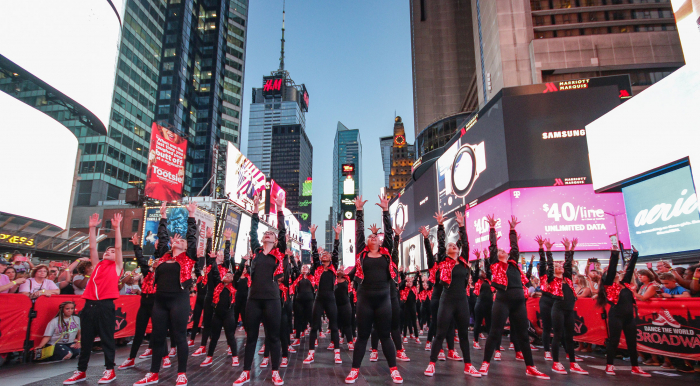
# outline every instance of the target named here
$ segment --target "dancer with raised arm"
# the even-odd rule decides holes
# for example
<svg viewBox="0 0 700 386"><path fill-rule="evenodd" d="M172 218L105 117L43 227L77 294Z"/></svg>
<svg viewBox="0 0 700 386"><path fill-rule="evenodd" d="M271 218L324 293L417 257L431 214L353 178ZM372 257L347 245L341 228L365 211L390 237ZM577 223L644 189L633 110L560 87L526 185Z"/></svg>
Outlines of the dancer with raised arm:
<svg viewBox="0 0 700 386"><path fill-rule="evenodd" d="M491 276L490 265L488 262L488 253L484 249L483 258L483 270L480 269L481 257L481 252L476 248L473 252L477 259L475 262L475 269L473 270L472 279L475 284L474 289L477 299L474 309L475 311L473 348L477 350L482 349L479 343L479 339L486 339L481 331L489 331L491 326L491 318L493 302L493 290L491 286ZM497 355L500 355L500 351L497 351Z"/></svg>
<svg viewBox="0 0 700 386"><path fill-rule="evenodd" d="M259 334L259 324L263 323L265 330L266 341L270 352L272 363L272 381L277 386L283 385L284 382L279 374L279 370L281 359L280 332L281 316L280 289L277 280L284 275L284 258L286 251L286 231L283 211L285 200L284 194L278 194L276 199L278 222L278 234L271 230L265 231L261 244L258 238L258 230L259 218L257 213L253 214L251 223L250 236L251 249L254 254L250 263L250 285L248 301L246 307L246 319L245 323L248 328L246 342L244 364L244 371L233 385L241 385L249 382L257 342ZM254 208L259 208L260 198L257 194L254 199Z"/></svg>
<svg viewBox="0 0 700 386"><path fill-rule="evenodd" d="M378 234L379 228L374 225L370 228L372 234L368 236L365 245L364 222L364 215L363 208L366 202L359 196L355 198L356 216L356 238L355 251L358 251L353 275L360 281L360 286L357 291L358 298L356 307L358 336L353 354L352 369L344 382L354 384L359 376L359 369L366 350L367 341L370 337L373 324L377 330L384 354L390 367L392 382L397 383L404 383L396 366L396 350L390 336L391 326L391 302L390 287L396 284L396 274L392 266L397 265L398 261L392 260L391 252L393 245L393 233L388 208L389 200L383 195L379 195L380 202L376 204L382 208L384 238L381 246Z"/></svg>
<svg viewBox="0 0 700 386"><path fill-rule="evenodd" d="M152 327L153 353L150 370L145 377L133 384L137 386L158 383L160 367L163 359L167 354L166 340L169 328L173 343L177 349L178 366L176 386L186 386L188 382L186 374L188 356L187 339L187 325L191 310L189 296L190 289L193 284L192 273L193 266L198 261L197 252L198 234L196 221L194 217L197 207L196 202L191 202L186 207L188 214L186 239L181 238L177 233L171 237L171 250L154 262L153 266L155 271L154 280L156 290L152 316ZM167 245L169 236L166 228L162 233L159 227L158 242L160 246Z"/></svg>
<svg viewBox="0 0 700 386"><path fill-rule="evenodd" d="M554 303L554 298L551 292L549 285L547 265L547 257L545 256L544 245L545 241L541 236L537 236L535 239L539 246L539 250L540 260L538 266L538 273L542 295L539 300L540 314L542 329L542 339L545 353L544 354L546 361L552 361L551 348L552 316L552 307Z"/></svg>
<svg viewBox="0 0 700 386"><path fill-rule="evenodd" d="M473 377L481 377L480 373L471 364L468 335L470 322L469 306L466 292L470 275L470 270L468 262L469 256L469 247L464 220L465 214L457 210L455 219L458 225L461 244L461 249L453 242L445 244L444 217L442 212L437 212L435 216L438 223L438 261L440 272L439 279L444 288L439 305L437 317L437 331L434 343L431 350L430 361L428 366L424 373L427 376L434 376L438 353L447 334L447 330L451 328L451 323L454 319L458 330L460 347L464 358L464 373Z"/></svg>

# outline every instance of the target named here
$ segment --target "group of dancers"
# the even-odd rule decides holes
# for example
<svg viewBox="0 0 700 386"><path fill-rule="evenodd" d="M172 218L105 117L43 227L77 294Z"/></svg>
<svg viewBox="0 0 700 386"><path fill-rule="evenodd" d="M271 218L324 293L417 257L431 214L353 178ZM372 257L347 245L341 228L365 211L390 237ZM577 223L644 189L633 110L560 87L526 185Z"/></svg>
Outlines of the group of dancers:
<svg viewBox="0 0 700 386"><path fill-rule="evenodd" d="M230 255L231 232L223 232L224 249L212 250L212 232L208 232L205 256L197 256L197 227L194 215L197 205L190 202L186 238L168 232L166 206L162 206L153 261L144 256L136 234L132 239L136 257L144 277L134 339L129 356L118 369L134 368L137 351L144 338L149 320L153 323L149 346L139 358L151 358L150 371L133 386L158 384L160 368L171 368L170 357L178 357L176 386L187 386L188 347L194 347L201 321L200 345L191 356L204 356L201 367L210 366L223 328L232 366L240 366L235 335L240 318L246 335L242 371L233 386L249 383L261 325L264 329L264 344L258 353L264 355L260 367L272 367L271 379L276 386L285 384L278 370L289 365L289 354L296 353L304 337L308 348L303 364L311 366L317 358L318 337L325 337L322 321L326 318L334 364L343 364L340 352L343 342L352 353L352 367L344 382L355 383L371 337L370 362L377 362L380 341L393 383L403 383L396 361L410 361L403 346L411 340L419 343L424 327L427 331L426 351L431 351L424 375L434 377L438 360L464 361L464 374L477 378L488 375L492 360L501 361L501 339L507 322L510 326L510 339L518 360L525 361L525 375L545 380L550 377L535 367L528 332L529 325L526 306L528 278L518 266L518 218L509 219L509 252L497 247L496 218L488 216L490 247L482 251L474 250L471 262L464 213L457 211L454 217L459 227L459 240L446 242L443 212L437 212L437 251L434 255L426 227L422 227L429 276L411 276L399 268L398 246L403 228L392 229L388 210L389 200L381 194L377 204L382 210L383 238L377 225L369 226L370 234L365 236L363 196L356 197L356 262L347 275L338 258L340 224L334 228L335 238L332 252L318 247L315 237L316 226L311 226L312 265L303 265L287 247L288 238L282 211L278 209L278 231L269 230L258 240L259 215L253 214L250 230L250 253L235 264ZM552 373L568 374L560 360L559 348L563 343L570 365L570 373L589 374L576 361L573 346L575 293L572 278L573 255L578 239L561 240L566 250L564 262L554 262L551 251L554 242L538 237L540 260L538 267L543 295L540 300L545 358L553 362ZM92 338L99 334L104 349L106 370L99 384L114 381L114 300L118 295L117 280L121 272L120 215L112 220L117 243L98 260L94 229L101 223L97 214L90 218L90 250L95 268L85 291L86 305L81 316L96 314L90 319L83 318L83 347L77 372L63 383L69 385L85 380ZM609 268L602 282L599 306L611 306L608 316L610 328L606 373L615 375L613 361L621 333L625 334L634 375L648 376L637 364L634 296L629 287L637 257L636 249L625 271L618 274L619 250L612 248ZM488 333L479 370L472 364L471 349L480 350L479 339ZM197 289L191 337L187 336L191 288ZM470 319L469 296L475 295L473 341L469 339ZM276 199L277 208L284 207L284 196ZM454 342L460 343L461 356L455 351ZM259 207L260 196L254 197L254 207ZM444 354L443 343L447 344L448 354ZM168 351L168 335L172 345Z"/></svg>

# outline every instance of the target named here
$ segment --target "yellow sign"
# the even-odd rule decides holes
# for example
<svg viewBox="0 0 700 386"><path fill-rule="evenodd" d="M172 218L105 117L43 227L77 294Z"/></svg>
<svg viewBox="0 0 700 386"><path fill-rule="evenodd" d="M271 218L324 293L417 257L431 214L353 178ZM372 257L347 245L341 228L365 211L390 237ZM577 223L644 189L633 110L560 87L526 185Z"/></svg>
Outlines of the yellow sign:
<svg viewBox="0 0 700 386"><path fill-rule="evenodd" d="M18 245L30 246L34 246L34 239L26 237L19 236L15 236L10 234L0 233L0 241L3 242Z"/></svg>

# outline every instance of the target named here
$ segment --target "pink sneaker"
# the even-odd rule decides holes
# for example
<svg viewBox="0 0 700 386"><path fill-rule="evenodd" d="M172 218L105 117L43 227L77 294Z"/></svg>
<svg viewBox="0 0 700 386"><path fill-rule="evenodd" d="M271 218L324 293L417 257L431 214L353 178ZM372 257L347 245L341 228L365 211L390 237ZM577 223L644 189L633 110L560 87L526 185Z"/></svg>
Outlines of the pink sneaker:
<svg viewBox="0 0 700 386"><path fill-rule="evenodd" d="M207 356L204 361L200 364L200 367L204 367L211 366L213 362L213 357L209 356Z"/></svg>
<svg viewBox="0 0 700 386"><path fill-rule="evenodd" d="M154 373L148 372L145 377L133 384L133 386L143 386L153 384L157 384L159 380L159 378L158 373Z"/></svg>
<svg viewBox="0 0 700 386"><path fill-rule="evenodd" d="M651 374L648 373L643 371L639 366L632 366L631 373L634 375L645 377L651 377Z"/></svg>
<svg viewBox="0 0 700 386"><path fill-rule="evenodd" d="M274 385L276 386L280 386L284 385L284 382L280 375L278 371L272 371L271 377Z"/></svg>
<svg viewBox="0 0 700 386"><path fill-rule="evenodd" d="M233 384L233 386L239 386L250 382L250 376L249 371L243 371L239 377Z"/></svg>
<svg viewBox="0 0 700 386"><path fill-rule="evenodd" d="M151 358L152 356L152 349L148 348L139 356L139 359L144 359Z"/></svg>
<svg viewBox="0 0 700 386"><path fill-rule="evenodd" d="M133 368L135 365L135 360L132 358L128 358L117 368L120 370L125 370L123 369Z"/></svg>
<svg viewBox="0 0 700 386"><path fill-rule="evenodd" d="M496 351L494 356L494 360L497 361L501 361L502 359L502 355L500 351Z"/></svg>
<svg viewBox="0 0 700 386"><path fill-rule="evenodd" d="M396 367L392 367L391 369L390 367L391 375L391 376L393 383L399 384L403 383L403 379L400 374L397 368Z"/></svg>
<svg viewBox="0 0 700 386"><path fill-rule="evenodd" d="M444 351L445 350L440 350L438 356L438 360L442 361L446 361L446 357Z"/></svg>
<svg viewBox="0 0 700 386"><path fill-rule="evenodd" d="M239 358L236 356L235 355L232 359L232 367L238 367L240 363L239 362Z"/></svg>

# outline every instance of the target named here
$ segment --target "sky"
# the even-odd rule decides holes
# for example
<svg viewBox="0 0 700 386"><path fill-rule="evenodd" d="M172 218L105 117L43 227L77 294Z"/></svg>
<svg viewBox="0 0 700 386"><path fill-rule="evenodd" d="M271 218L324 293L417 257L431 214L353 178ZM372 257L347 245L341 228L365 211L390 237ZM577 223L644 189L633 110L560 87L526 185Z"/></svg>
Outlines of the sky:
<svg viewBox="0 0 700 386"><path fill-rule="evenodd" d="M286 0L285 67L296 84L305 84L309 93L309 111L306 115L306 132L314 149L312 212L312 223L319 226L317 237L322 246L325 238L324 230L332 198L332 168L333 146L338 120L351 129L359 129L363 154L361 175L364 199L369 200L365 207L367 224L380 223L381 211L374 203L378 202L377 196L384 185L384 175L378 137L392 135L395 115L402 116L409 144L414 142L413 105L410 21L409 1L397 0L372 1ZM282 0L251 0L249 6L243 104L241 151L247 155L249 112L253 87L262 87L262 77L279 68L282 9Z"/></svg>

